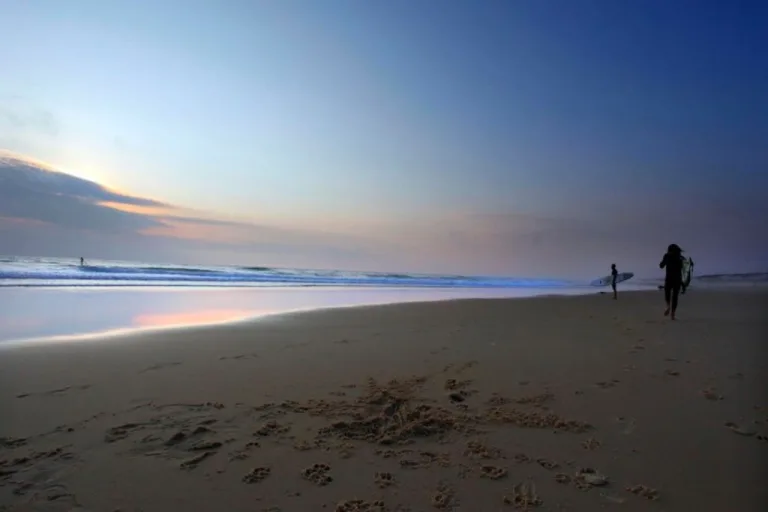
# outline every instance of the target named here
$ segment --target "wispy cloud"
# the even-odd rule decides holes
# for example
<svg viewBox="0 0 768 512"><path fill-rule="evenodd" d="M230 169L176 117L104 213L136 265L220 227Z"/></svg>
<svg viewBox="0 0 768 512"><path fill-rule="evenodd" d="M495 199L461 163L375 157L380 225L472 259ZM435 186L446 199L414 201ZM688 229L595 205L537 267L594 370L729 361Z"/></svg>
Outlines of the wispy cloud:
<svg viewBox="0 0 768 512"><path fill-rule="evenodd" d="M52 112L44 108L39 107L19 96L0 97L0 133L30 134L32 133L52 137L58 136L61 130L60 123Z"/></svg>

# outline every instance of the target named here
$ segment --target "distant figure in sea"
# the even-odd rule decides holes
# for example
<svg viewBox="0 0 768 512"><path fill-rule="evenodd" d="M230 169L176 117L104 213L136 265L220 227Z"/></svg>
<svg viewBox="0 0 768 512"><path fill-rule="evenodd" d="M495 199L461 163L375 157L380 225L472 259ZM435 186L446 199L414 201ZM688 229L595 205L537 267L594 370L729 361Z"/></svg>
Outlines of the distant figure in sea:
<svg viewBox="0 0 768 512"><path fill-rule="evenodd" d="M84 266L84 258L82 257L80 257L80 266Z"/></svg>
<svg viewBox="0 0 768 512"><path fill-rule="evenodd" d="M682 281L681 294L685 294L687 289L690 284L692 278L694 263L691 257L683 258L683 272Z"/></svg>
<svg viewBox="0 0 768 512"><path fill-rule="evenodd" d="M665 299L667 307L664 313L665 316L671 315L671 319L675 320L678 303L678 299L681 289L683 281L682 271L683 267L683 260L682 249L676 244L670 244L660 263L659 267L666 270L664 288Z"/></svg>
<svg viewBox="0 0 768 512"><path fill-rule="evenodd" d="M613 299L616 300L617 298L617 284L618 272L615 263L611 265L611 285L613 292Z"/></svg>

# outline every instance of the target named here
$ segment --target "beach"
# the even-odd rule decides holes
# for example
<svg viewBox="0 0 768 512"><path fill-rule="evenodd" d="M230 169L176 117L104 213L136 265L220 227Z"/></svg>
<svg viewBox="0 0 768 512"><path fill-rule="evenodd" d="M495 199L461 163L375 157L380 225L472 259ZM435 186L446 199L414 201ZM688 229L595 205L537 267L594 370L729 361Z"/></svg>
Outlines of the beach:
<svg viewBox="0 0 768 512"><path fill-rule="evenodd" d="M677 322L664 317L661 291L623 292L615 302L606 294L515 299L474 299L329 309L271 316L248 322L151 332L65 343L30 343L0 350L0 511L300 511L555 510L763 511L768 503L768 352L766 348L768 292L762 287L740 289L696 290L681 297Z"/></svg>

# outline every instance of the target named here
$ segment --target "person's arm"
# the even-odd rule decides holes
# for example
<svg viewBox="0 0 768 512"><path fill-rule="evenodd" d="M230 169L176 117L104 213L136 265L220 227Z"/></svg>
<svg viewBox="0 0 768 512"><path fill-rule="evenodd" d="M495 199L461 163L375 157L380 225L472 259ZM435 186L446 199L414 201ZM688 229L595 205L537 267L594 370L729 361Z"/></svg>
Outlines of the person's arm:
<svg viewBox="0 0 768 512"><path fill-rule="evenodd" d="M659 265L659 267L663 269L666 266L667 262L667 255L665 254L662 259Z"/></svg>

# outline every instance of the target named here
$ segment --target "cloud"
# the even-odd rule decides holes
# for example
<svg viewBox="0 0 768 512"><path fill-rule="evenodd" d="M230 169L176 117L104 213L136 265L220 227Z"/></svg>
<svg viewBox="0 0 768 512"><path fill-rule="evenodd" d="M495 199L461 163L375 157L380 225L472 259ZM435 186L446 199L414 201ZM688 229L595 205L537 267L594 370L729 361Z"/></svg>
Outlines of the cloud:
<svg viewBox="0 0 768 512"><path fill-rule="evenodd" d="M128 258L127 254L143 254L138 259L150 258L159 253L176 257L194 252L227 254L244 260L249 256L268 256L275 260L289 260L311 266L312 261L358 258L367 254L360 237L316 232L221 219L208 214L109 189L97 183L59 172L47 164L14 153L0 151L0 231L3 235L0 245L0 253L26 254L59 255L64 250L69 255L87 253L93 257Z"/></svg>
<svg viewBox="0 0 768 512"><path fill-rule="evenodd" d="M55 171L41 163L6 152L0 152L0 217L34 220L62 227L102 231L135 231L159 225L158 221L149 216L135 214L106 206L105 203L133 206L167 206L156 201L132 196L110 190L96 183Z"/></svg>

